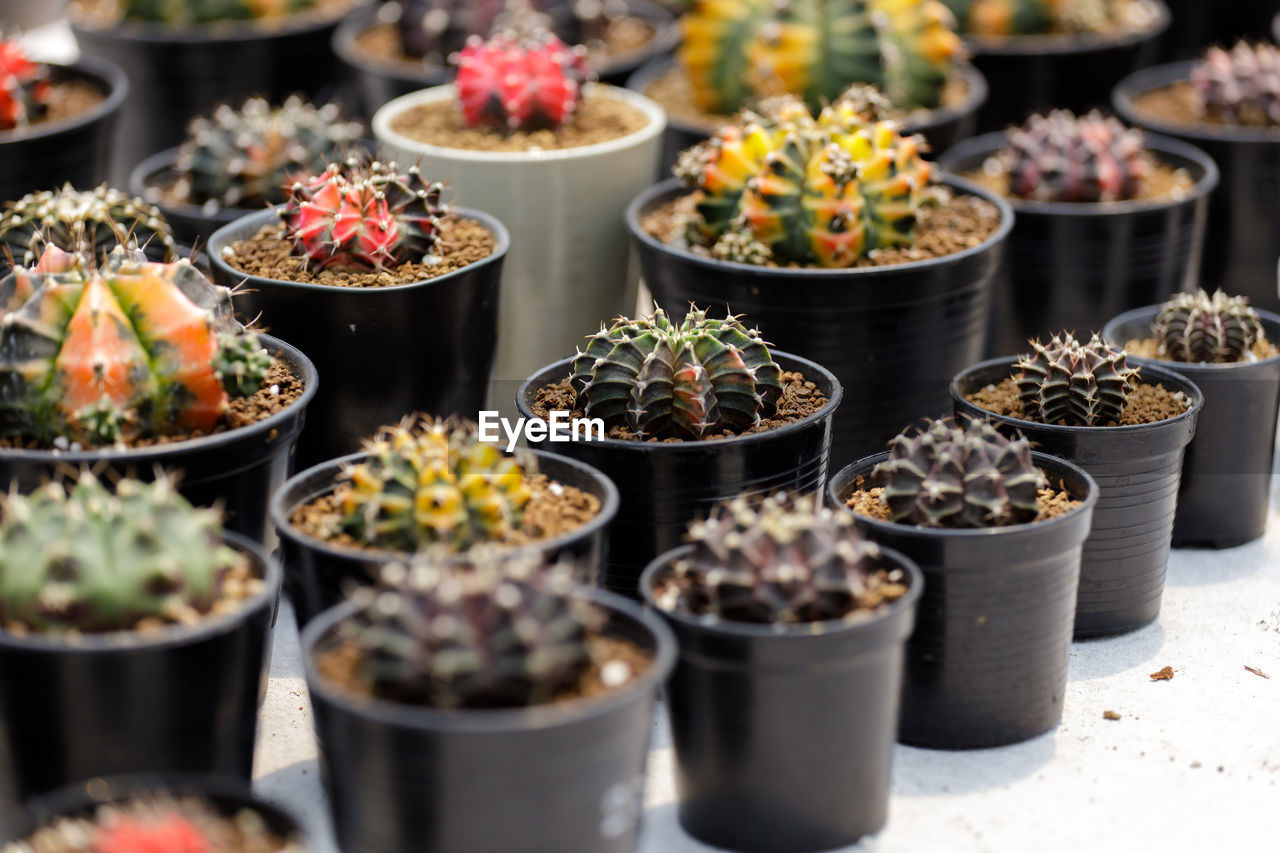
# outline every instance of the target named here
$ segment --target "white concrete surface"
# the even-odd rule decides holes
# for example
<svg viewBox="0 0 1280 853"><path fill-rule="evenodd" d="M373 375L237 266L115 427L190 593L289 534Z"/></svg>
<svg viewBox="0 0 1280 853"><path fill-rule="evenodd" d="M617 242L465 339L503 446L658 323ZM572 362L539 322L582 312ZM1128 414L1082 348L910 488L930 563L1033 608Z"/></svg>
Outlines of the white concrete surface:
<svg viewBox="0 0 1280 853"><path fill-rule="evenodd" d="M1055 731L1015 747L956 753L897 747L890 821L884 830L848 851L939 853L946 851L1010 851L1014 853L1180 851L1280 851L1280 550L1280 496L1274 489L1270 530L1265 540L1229 551L1174 551L1159 622L1128 636L1073 645L1064 721ZM257 790L305 815L321 853L334 849L320 782L310 712L291 613L285 613L278 628L271 687L263 717L257 760ZM676 819L671 750L660 720L649 765L645 826L639 853L700 853L713 850L685 836ZM1148 675L1168 665L1176 672L1172 681L1153 682ZM1117 722L1102 718L1107 709L1122 715ZM1256 676L1244 667L1256 667L1271 678Z"/></svg>

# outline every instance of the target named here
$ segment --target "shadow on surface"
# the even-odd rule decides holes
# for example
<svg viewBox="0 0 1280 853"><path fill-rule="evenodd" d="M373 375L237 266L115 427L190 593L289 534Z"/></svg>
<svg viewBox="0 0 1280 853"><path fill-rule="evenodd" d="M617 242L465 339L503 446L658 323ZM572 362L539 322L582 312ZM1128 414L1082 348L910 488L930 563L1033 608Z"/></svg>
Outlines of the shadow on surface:
<svg viewBox="0 0 1280 853"><path fill-rule="evenodd" d="M1161 624L1157 621L1145 627L1126 635L1072 642L1068 666L1068 682L1086 681L1113 675L1137 668L1153 659L1164 645L1165 635Z"/></svg>
<svg viewBox="0 0 1280 853"><path fill-rule="evenodd" d="M975 792L1005 787L1033 774L1051 760L1055 751L1055 730L1015 745L986 749L964 750L933 750L900 745L895 749L891 795L896 796L943 796Z"/></svg>

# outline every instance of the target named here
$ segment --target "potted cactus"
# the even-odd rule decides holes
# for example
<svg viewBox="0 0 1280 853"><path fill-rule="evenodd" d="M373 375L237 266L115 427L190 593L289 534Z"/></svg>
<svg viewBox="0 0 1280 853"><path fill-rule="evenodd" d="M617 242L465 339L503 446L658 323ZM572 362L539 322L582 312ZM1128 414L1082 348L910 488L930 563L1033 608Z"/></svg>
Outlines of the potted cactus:
<svg viewBox="0 0 1280 853"><path fill-rule="evenodd" d="M1102 332L1105 338L1123 345L1137 365L1153 363L1176 372L1195 383L1204 395L1205 405L1184 462L1173 531L1173 546L1233 547L1261 537L1266 529L1280 391L1280 316L1251 308L1244 297L1200 291L1178 294L1161 305L1134 309L1111 320Z"/></svg>
<svg viewBox="0 0 1280 853"><path fill-rule="evenodd" d="M626 218L639 254L643 278L660 304L696 303L720 315L731 309L748 314L780 348L817 361L836 375L850 398L874 402L840 409L833 432L832 463L839 467L878 450L907 422L923 413L941 413L948 405L946 387L951 374L980 357L989 308L990 288L1014 215L999 195L946 174L933 184L933 167L921 156L918 138L900 135L891 123L878 120L874 103L853 93L813 115L794 98L774 99L684 155L675 180L664 181L633 199Z"/></svg>
<svg viewBox="0 0 1280 853"><path fill-rule="evenodd" d="M352 77L365 115L372 116L378 107L393 99L427 87L448 83L448 57L463 48L469 35L486 36L503 27L509 14L519 14L526 3L547 18L547 26L566 42L585 45L588 63L601 81L620 85L644 62L670 51L679 37L673 13L658 3L643 0L604 0L600 3L571 0L392 0L379 6L367 7L350 14L333 34L332 48Z"/></svg>
<svg viewBox="0 0 1280 853"><path fill-rule="evenodd" d="M148 261L139 251L119 246L102 262L49 245L33 269L17 268L0 282L0 482L29 491L65 465L92 465L149 478L160 468L183 471L181 492L198 505L220 504L227 510L230 529L261 542L269 538L266 498L286 478L304 414L318 382L314 368L302 353L281 341L249 331L233 318L230 291L214 285L186 260L167 264Z"/></svg>
<svg viewBox="0 0 1280 853"><path fill-rule="evenodd" d="M165 476L148 483L124 477L111 487L84 468L74 479L53 480L26 496L11 491L3 500L0 522L0 804L7 810L33 795L97 776L127 773L205 772L250 778L258 706L266 687L272 627L280 588L280 569L259 544L223 530L217 510L194 508Z"/></svg>
<svg viewBox="0 0 1280 853"><path fill-rule="evenodd" d="M832 503L847 510L864 536L914 559L924 575L924 590L908 646L898 738L902 743L935 748L985 748L1020 742L1056 727L1062 718L1082 550L1099 490L1089 475L1071 463L1032 451L1025 437L1005 437L984 420L930 420L897 435L886 452L858 461L834 475L826 490Z"/></svg>
<svg viewBox="0 0 1280 853"><path fill-rule="evenodd" d="M250 98L237 108L222 103L211 114L195 117L187 127L187 136L180 147L159 152L137 164L129 181L130 193L146 198L162 211L182 244L204 246L216 229L265 206L283 203L295 177L317 173L358 144L364 128L359 122L340 121L340 108L335 102L318 107L293 95L275 107L262 98Z"/></svg>
<svg viewBox="0 0 1280 853"><path fill-rule="evenodd" d="M1159 614L1184 452L1195 432L1204 397L1193 383L1168 369L1148 364L1136 369L1128 365L1125 350L1107 344L1096 334L1084 344L1065 331L1044 344L1032 340L1029 354L984 361L959 373L950 385L957 414L989 419L1007 435L1019 431L1042 451L1077 464L1094 478L1100 491L1089 537L1084 544L1075 621L1076 639L1122 634L1152 622Z"/></svg>
<svg viewBox="0 0 1280 853"><path fill-rule="evenodd" d="M303 659L339 847L348 851L473 851L524 850L617 853L634 850L643 801L643 775L658 688L674 666L675 642L660 619L621 597L576 586L572 567L547 563L537 554L504 557L476 553L467 567L422 563L387 568L381 588L363 588L347 603L325 612L302 631Z"/></svg>
<svg viewBox="0 0 1280 853"><path fill-rule="evenodd" d="M1182 142L1145 133L1095 111L1079 116L1059 110L1032 116L1020 127L967 140L943 156L939 165L1005 195L1017 216L994 288L987 352L994 355L1017 350L1028 338L1046 336L1059 327L1092 332L1117 313L1162 300L1195 284L1202 249L1210 194L1218 184L1218 168L1206 154Z"/></svg>
<svg viewBox="0 0 1280 853"><path fill-rule="evenodd" d="M1171 11L1171 23L1162 40L1161 61L1173 61L1191 59L1203 53L1205 45L1230 45L1242 38L1260 39L1270 37L1280 40L1280 28L1272 17L1276 12L1265 3L1216 3L1211 0L1165 0Z"/></svg>
<svg viewBox="0 0 1280 853"><path fill-rule="evenodd" d="M655 555L678 545L687 523L715 502L742 493L790 488L802 493L819 492L825 482L832 424L842 393L839 381L822 366L796 356L771 350L756 330L748 329L737 316L714 320L693 306L678 326L660 309L635 321L621 316L608 329L602 327L574 357L560 359L534 373L519 389L515 404L523 418L547 421L560 414L599 420L604 436L571 434L570 441L545 441L540 448L587 464L610 477L621 492L618 516L610 529L610 553L600 581L605 587L636 597L638 575Z"/></svg>
<svg viewBox="0 0 1280 853"><path fill-rule="evenodd" d="M71 0L67 13L82 53L108 60L123 68L131 84L118 127L110 180L125 186L134 167L145 155L180 144L189 119L212 111L218 104L258 95L277 102L296 92L316 97L340 83L340 68L326 59L331 34L344 14L372 0L210 0L198 3L155 0Z"/></svg>
<svg viewBox="0 0 1280 853"><path fill-rule="evenodd" d="M1126 75L1155 61L1161 35L1169 27L1170 15L1165 0L941 0L954 11L976 66L991 83L991 92L979 115L979 130L996 132L1036 111L1058 108L1081 112L1107 103L1112 86Z"/></svg>
<svg viewBox="0 0 1280 853"><path fill-rule="evenodd" d="M1280 300L1272 284L1280 248L1280 217L1271 188L1280 177L1280 116L1275 69L1280 68L1280 48L1270 43L1241 43L1228 50L1212 47L1199 60L1147 68L1124 79L1114 90L1114 107L1127 122L1197 145L1214 159L1222 173L1218 189L1211 195L1207 238L1198 283L1207 288L1221 287L1248 297L1253 306L1280 312Z"/></svg>
<svg viewBox="0 0 1280 853"><path fill-rule="evenodd" d="M985 78L968 63L951 15L938 0L748 0L736 3L700 0L691 4L680 20L682 39L675 57L654 60L635 74L627 85L657 101L669 114L663 149L663 173L670 171L682 151L709 137L741 110L764 98L787 93L801 97L815 110L838 98L853 83L870 84L887 96L890 113L907 134L920 133L937 152L972 134L988 90Z"/></svg>
<svg viewBox="0 0 1280 853"><path fill-rule="evenodd" d="M116 121L130 86L122 70L108 62L88 57L68 66L33 62L15 39L7 38L0 30L0 202L13 200L31 191L69 181L81 185L93 185L106 179Z"/></svg>
<svg viewBox="0 0 1280 853"><path fill-rule="evenodd" d="M551 559L572 562L584 583L593 581L605 554L605 530L617 511L619 492L610 480L588 466L544 451L522 450L511 456L498 445L481 441L476 423L456 418L441 420L417 414L392 427L384 427L356 454L310 468L288 481L273 498L271 512L280 537L288 591L300 624L339 602L349 586L374 583L381 567L425 552L438 560L458 560L475 547L537 548Z"/></svg>
<svg viewBox="0 0 1280 853"><path fill-rule="evenodd" d="M786 853L843 847L879 830L887 819L891 756L896 728L906 640L911 633L923 581L918 568L907 557L862 539L849 516L821 505L819 495L799 497L783 493L753 501L742 497L711 507L707 518L689 525L689 544L657 556L640 581L646 602L666 619L680 644L680 660L665 691L676 757L680 823L694 838L723 849Z"/></svg>
<svg viewBox="0 0 1280 853"><path fill-rule="evenodd" d="M489 214L445 204L441 183L427 181L418 167L356 156L295 182L283 206L242 217L214 233L208 248L215 279L229 287L245 282L247 291L236 309L314 353L325 380L317 396L314 419L299 445L300 468L355 452L363 438L415 409L437 414L481 409L488 388L496 339L499 275L510 242L505 227ZM403 372L388 364L388 355L414 369Z"/></svg>
<svg viewBox="0 0 1280 853"><path fill-rule="evenodd" d="M582 329L634 307L636 277L629 264L629 247L621 216L629 198L654 179L665 118L661 109L646 98L615 86L584 84L588 71L582 46L570 47L532 22L518 19L518 28L502 31L484 43L475 38L458 54L456 84L428 89L398 98L379 109L372 122L375 137L393 154L438 175L481 209L500 211L513 232L511 256L504 273L494 399L507 399L518 380L579 343Z"/></svg>

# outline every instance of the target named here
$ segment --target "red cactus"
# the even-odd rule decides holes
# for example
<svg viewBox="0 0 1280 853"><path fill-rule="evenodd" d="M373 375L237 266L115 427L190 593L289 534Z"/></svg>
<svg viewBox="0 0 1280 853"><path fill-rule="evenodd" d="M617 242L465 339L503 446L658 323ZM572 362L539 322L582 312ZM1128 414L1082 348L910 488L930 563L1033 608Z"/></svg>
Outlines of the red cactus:
<svg viewBox="0 0 1280 853"><path fill-rule="evenodd" d="M40 118L46 111L51 92L46 69L28 59L23 49L15 40L0 40L0 130L7 130L26 125Z"/></svg>
<svg viewBox="0 0 1280 853"><path fill-rule="evenodd" d="M120 816L109 824L95 829L92 840L92 853L211 853L213 845L203 832L188 820L176 814L169 814L145 821L134 817Z"/></svg>
<svg viewBox="0 0 1280 853"><path fill-rule="evenodd" d="M559 127L570 119L580 100L582 84L589 76L584 47L570 47L550 33L542 32L523 37L510 33L499 34L485 41L473 35L454 59L458 69L455 84L464 122L469 126L489 125L508 130L521 130Z"/></svg>
<svg viewBox="0 0 1280 853"><path fill-rule="evenodd" d="M296 250L321 269L333 267L361 270L379 270L411 261L421 261L431 256L437 239L439 219L447 211L441 200L443 188L440 183L427 184L415 166L400 174L395 164L351 159L343 165L331 164L324 173L295 183L281 213Z"/></svg>

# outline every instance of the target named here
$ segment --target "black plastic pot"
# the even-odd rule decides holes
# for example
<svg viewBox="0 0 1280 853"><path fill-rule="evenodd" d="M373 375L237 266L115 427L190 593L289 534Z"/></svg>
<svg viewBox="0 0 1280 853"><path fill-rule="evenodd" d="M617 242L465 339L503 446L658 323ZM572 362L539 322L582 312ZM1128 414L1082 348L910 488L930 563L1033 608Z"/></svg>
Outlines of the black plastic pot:
<svg viewBox="0 0 1280 853"><path fill-rule="evenodd" d="M385 58L381 62L372 60L356 43L356 37L378 23L397 24L402 12L401 5L393 0L382 5L361 9L349 15L333 33L332 50L346 70L346 74L364 116L370 119L378 108L399 96L449 82L452 77L452 70L433 63L408 61ZM603 66L597 69L597 79L604 83L623 85L631 74L644 63L673 49L679 37L673 13L659 5L645 0L628 0L627 4L630 14L643 18L655 28L654 38L640 49L613 57Z"/></svg>
<svg viewBox="0 0 1280 853"><path fill-rule="evenodd" d="M1145 115L1136 108L1135 100L1143 93L1189 79L1192 63L1186 62L1147 68L1126 78L1116 86L1113 96L1114 109L1128 122L1165 135L1183 139L1207 153L1219 167L1222 179L1210 198L1208 228L1200 272L1200 285L1210 290L1219 286L1230 293L1248 296L1253 306L1280 312L1280 301L1274 285L1277 258L1280 250L1280 129L1272 128L1174 124Z"/></svg>
<svg viewBox="0 0 1280 853"><path fill-rule="evenodd" d="M0 131L0 203L16 200L33 191L56 189L69 182L78 189L92 189L107 179L114 142L113 134L130 89L129 81L122 70L112 63L90 57L68 66L49 65L53 80L84 79L101 90L105 99L95 107L76 117L20 130Z"/></svg>
<svg viewBox="0 0 1280 853"><path fill-rule="evenodd" d="M780 349L812 359L834 373L852 402L838 411L832 439L831 465L839 467L882 449L890 438L918 417L944 414L949 408L947 385L954 374L980 357L988 319L991 286L1014 215L1005 201L971 183L948 175L942 177L946 186L987 199L1001 211L1002 226L982 245L945 257L898 265L841 270L774 268L726 262L701 257L659 241L642 230L641 219L650 211L684 192L677 179L666 181L638 196L627 209L627 222L639 253L642 275L660 306L678 307L693 302L721 317L730 309L761 329L764 338Z"/></svg>
<svg viewBox="0 0 1280 853"><path fill-rule="evenodd" d="M705 620L658 607L653 590L690 545L659 555L645 571L639 584L648 605L666 619L679 642L679 662L664 692L675 751L680 823L686 832L709 845L745 853L799 853L843 847L879 830L887 820L891 761L899 710L905 646L911 631L924 579L913 561L890 549L881 549L885 559L908 575L909 593L872 617L850 623L839 621L780 626Z"/></svg>
<svg viewBox="0 0 1280 853"><path fill-rule="evenodd" d="M988 84L984 76L971 65L963 65L960 72L968 86L968 93L962 102L930 111L923 117L910 119L902 123L903 133L924 135L934 156L972 135L977 126L978 110L987 98ZM681 152L710 136L717 128L669 114L664 133L660 175L669 175ZM643 65L625 81L627 88L645 95L649 86L672 69L677 61L670 57L660 57Z"/></svg>
<svg viewBox="0 0 1280 853"><path fill-rule="evenodd" d="M271 495L292 473L294 449L319 383L315 365L297 348L264 334L262 344L304 382L303 395L290 407L252 425L202 437L123 451L100 449L75 451L0 449L0 487L7 489L12 482L22 491L32 490L66 466L108 466L111 470L149 479L159 470L182 473L178 491L198 506L221 505L226 513L225 525L229 530L274 547L274 533L267 514Z"/></svg>
<svg viewBox="0 0 1280 853"><path fill-rule="evenodd" d="M297 474L276 493L271 505L271 515L282 544L281 558L285 568L285 586L301 626L322 611L342 602L352 586L373 582L382 566L405 559L405 554L343 548L324 543L300 531L289 521L297 508L332 492L342 467L365 460L367 454L359 453L319 465ZM608 478L588 465L540 450L531 450L539 472L556 482L577 488L597 498L601 505L598 515L579 529L531 547L547 555L550 560L565 559L573 562L585 583L594 582L607 550L605 531L619 509L618 490Z"/></svg>
<svg viewBox="0 0 1280 853"><path fill-rule="evenodd" d="M800 493L820 493L826 480L833 419L843 396L842 384L824 366L775 349L772 356L784 370L798 371L815 384L829 402L823 410L803 420L763 432L707 441L643 442L612 439L542 443L539 449L574 459L604 473L619 488L619 512L609 528L610 550L599 581L603 587L634 598L638 596L637 583L642 570L656 555L679 545L691 520L704 516L716 502L741 494L766 494L783 488ZM548 365L521 384L515 401L521 417L533 419L532 405L538 390L569 376L571 357Z"/></svg>
<svg viewBox="0 0 1280 853"><path fill-rule="evenodd" d="M195 626L172 626L155 635L126 632L80 636L75 641L35 634L21 637L0 629L0 764L0 812L34 795L97 776L137 773L210 773L250 779L258 709L265 695L271 652L271 639L281 582L280 567L258 543L229 533L225 541L251 559L264 578L264 588L235 612L203 620Z"/></svg>
<svg viewBox="0 0 1280 853"><path fill-rule="evenodd" d="M1062 718L1082 551L1098 496L1098 487L1085 471L1062 460L1035 452L1032 458L1053 484L1082 504L1059 518L999 528L961 530L917 527L872 519L849 511L863 536L903 553L921 568L924 588L908 647L898 738L902 743L931 748L960 749L996 747L1023 741L1053 729ZM878 485L871 472L889 453L881 453L848 466L833 477L826 490L831 504L842 508L862 477L868 486Z"/></svg>
<svg viewBox="0 0 1280 853"><path fill-rule="evenodd" d="M675 641L661 620L618 596L594 590L583 593L609 611L608 634L632 641L652 654L651 668L625 689L592 698L527 708L447 712L352 696L324 679L317 671L316 654L335 641L334 627L353 612L351 603L326 611L310 623L302 633L303 658L339 847L346 853L524 853L528 851L587 853L630 853L635 847L638 822L643 810L644 769L657 691L675 664Z"/></svg>
<svg viewBox="0 0 1280 853"><path fill-rule="evenodd" d="M132 85L117 128L115 152L110 173L113 184L126 185L133 166L146 155L181 143L189 119L209 112L220 102L238 102L252 95L262 95L275 103L296 92L319 98L334 96L340 81L340 67L330 59L329 41L340 17L316 11L272 27L247 21L184 27L128 21L106 30L72 24L75 36L83 53L108 59L123 68ZM352 0L353 5L365 5L371 0Z"/></svg>
<svg viewBox="0 0 1280 853"><path fill-rule="evenodd" d="M246 216L216 231L207 250L216 282L232 287L245 282L245 291L237 300L237 313L246 321L257 317L259 325L296 343L314 356L324 383L312 406L311 425L298 444L299 469L352 453L377 429L417 410L443 416L452 412L473 413L483 408L496 348L499 275L511 240L504 226L491 215L462 208L452 208L459 217L477 221L493 232L496 246L491 256L450 273L418 283L384 287L346 287L290 282L247 275L226 263L222 254L234 241L249 238L263 227L279 220L271 209Z"/></svg>
<svg viewBox="0 0 1280 853"><path fill-rule="evenodd" d="M1088 427L1048 425L995 414L968 402L964 396L1013 375L1014 358L1006 357L981 362L959 374L950 386L957 414L988 419L1005 433L1022 432L1037 449L1080 466L1095 480L1100 491L1090 533L1083 550L1074 635L1077 639L1114 635L1135 630L1155 620L1159 614L1184 453L1195 433L1197 419L1203 407L1203 396L1195 385L1174 372L1149 365L1142 367L1142 380L1163 385L1169 391L1183 393L1192 403L1184 414L1152 424L1114 427Z"/></svg>
<svg viewBox="0 0 1280 853"><path fill-rule="evenodd" d="M175 165L178 153L178 148L170 148L148 157L140 162L132 171L128 184L130 194L144 199L160 208L178 243L184 246L206 247L212 235L220 228L256 210L217 208L207 212L200 206L175 202L163 198L157 189L170 184L176 179Z"/></svg>
<svg viewBox="0 0 1280 853"><path fill-rule="evenodd" d="M1021 124L1031 113L1055 108L1068 109L1079 112L1108 104L1112 87L1123 77L1154 62L1159 52L1159 38L1169 26L1169 11L1163 0L1149 0L1158 15L1150 29L1121 35L1077 34L1033 35L1012 37L966 38L974 64L989 82L991 92L979 114L978 131L983 132L1003 130L1011 124Z"/></svg>
<svg viewBox="0 0 1280 853"><path fill-rule="evenodd" d="M1184 462L1172 537L1173 547L1232 547L1257 539L1265 533L1280 396L1280 355L1260 361L1229 364L1185 364L1129 356L1129 362L1172 370L1196 384L1206 400ZM1106 325L1103 336L1117 344L1148 337L1160 306L1148 306L1119 315ZM1269 340L1280 340L1280 316L1266 312L1259 312Z"/></svg>
<svg viewBox="0 0 1280 853"><path fill-rule="evenodd" d="M1035 202L1009 198L1016 218L992 293L992 311L986 353L993 355L1024 350L1030 338L1043 338L1064 328L1084 335L1099 330L1108 319L1125 310L1163 301L1176 292L1194 287L1203 246L1210 192L1218 185L1218 169L1208 155L1181 141L1150 135L1145 144L1161 163L1188 171L1196 183L1184 199L1089 204ZM939 162L943 168L960 174L980 170L984 161L1007 146L1006 135L1002 132L983 135L961 143Z"/></svg>
<svg viewBox="0 0 1280 853"><path fill-rule="evenodd" d="M1213 0L1165 0L1171 11L1171 25L1162 38L1161 60L1187 59L1201 55L1208 46L1215 44L1228 47L1241 38L1260 40L1270 36L1280 41L1280 28L1276 28L1270 19L1275 7L1265 2L1217 2Z"/></svg>

